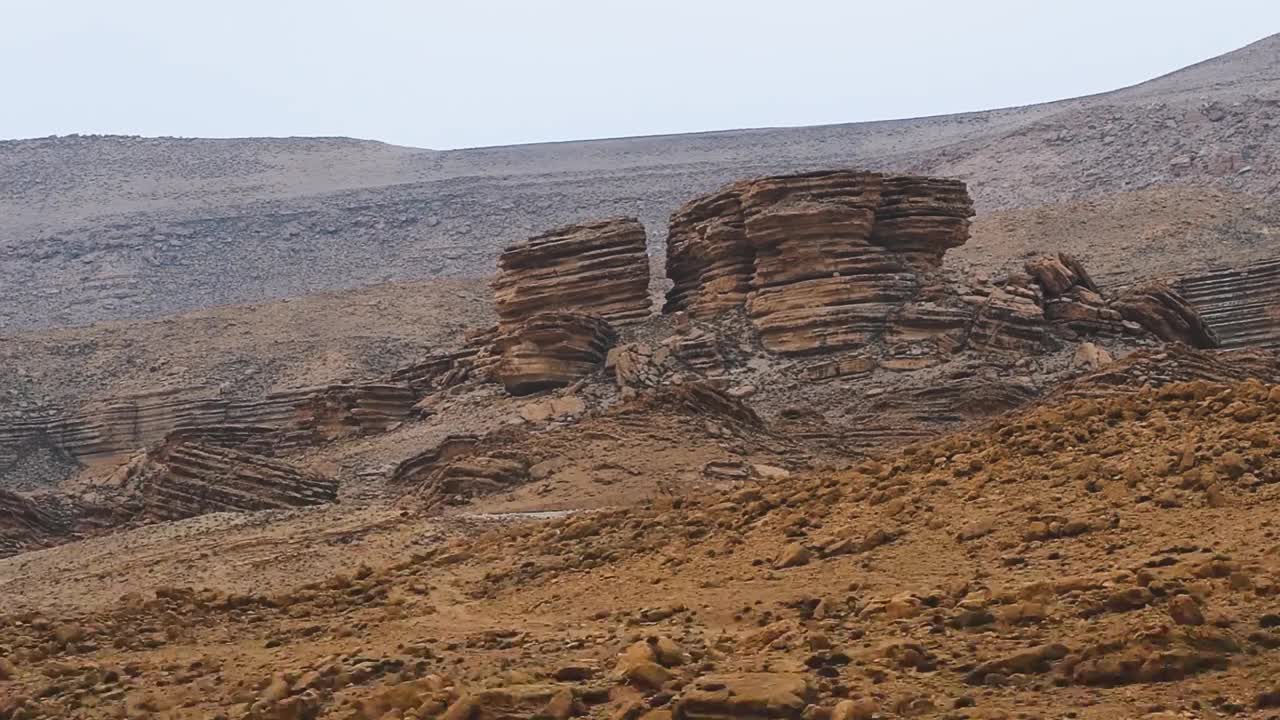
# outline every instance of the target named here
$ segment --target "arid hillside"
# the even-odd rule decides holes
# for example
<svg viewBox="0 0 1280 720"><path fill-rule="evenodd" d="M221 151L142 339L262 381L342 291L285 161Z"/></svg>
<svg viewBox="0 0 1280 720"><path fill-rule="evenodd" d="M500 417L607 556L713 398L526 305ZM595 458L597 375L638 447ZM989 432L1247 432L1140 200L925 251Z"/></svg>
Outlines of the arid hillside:
<svg viewBox="0 0 1280 720"><path fill-rule="evenodd" d="M661 250L667 216L682 199L742 176L818 167L849 166L957 177L969 182L980 213L1043 205L1170 185L1246 194L1268 204L1277 197L1275 148L1280 146L1280 37L1274 36L1237 51L1131 88L1043 105L919 119L801 128L769 129L435 152L343 139L180 140L115 137L71 137L0 142L0 305L0 330L149 317L215 305L249 302L393 281L488 275L500 246L547 228L597 217L632 214L645 222L655 249Z"/></svg>
<svg viewBox="0 0 1280 720"><path fill-rule="evenodd" d="M1248 195L1164 188L987 215L976 223L969 189L956 179L838 169L743 179L687 201L673 214L660 267L669 287L655 305L645 229L631 217L603 219L539 233L503 248L493 280L392 284L162 318L18 333L4 351L18 371L5 376L20 404L0 420L0 720L59 718L453 720L608 718L612 720L842 720L1036 717L1069 707L1075 718L1218 716L1277 708L1274 516L1280 388L1280 320L1272 312L1280 275L1262 250L1271 227ZM1195 272L1213 241L1239 265L1226 273ZM1104 265L1096 281L1084 262L1049 239Z"/></svg>
<svg viewBox="0 0 1280 720"><path fill-rule="evenodd" d="M0 144L0 720L1044 720L1280 718L1280 550L1276 518L1280 481L1280 35L1227 55L1115 93L1025 108L880 123L437 152L336 138L213 140L72 137Z"/></svg>

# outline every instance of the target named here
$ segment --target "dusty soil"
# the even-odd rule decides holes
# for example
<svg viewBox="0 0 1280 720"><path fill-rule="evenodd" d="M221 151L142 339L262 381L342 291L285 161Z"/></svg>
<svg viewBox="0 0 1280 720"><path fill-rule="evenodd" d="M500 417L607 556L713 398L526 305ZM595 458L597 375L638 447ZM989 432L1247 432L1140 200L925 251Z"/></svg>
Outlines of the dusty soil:
<svg viewBox="0 0 1280 720"><path fill-rule="evenodd" d="M36 607L4 618L8 681L0 686L0 709L21 703L20 717L432 717L463 696L490 705L533 693L530 683L570 690L582 711L599 718L624 713L631 702L663 712L704 675L741 672L794 674L810 684L820 717L846 698L883 717L1219 717L1274 708L1277 635L1273 600L1280 587L1272 513L1280 467L1280 388L1253 383L1230 386L1193 383L1090 400L1065 400L844 471L811 473L547 521L442 521L361 510L339 525L324 511L301 513L272 527L312 531L240 530L240 540L199 526L170 527L159 546L144 531L117 540L157 551L93 566L95 548L69 546L0 562L0 577ZM282 572L311 586L289 590L273 585ZM154 588L157 582L217 589L204 592ZM76 568L93 593L64 581ZM347 568L338 575L325 558L341 555ZM262 569L270 573L250 589L244 578ZM414 554L415 537L435 541Z"/></svg>

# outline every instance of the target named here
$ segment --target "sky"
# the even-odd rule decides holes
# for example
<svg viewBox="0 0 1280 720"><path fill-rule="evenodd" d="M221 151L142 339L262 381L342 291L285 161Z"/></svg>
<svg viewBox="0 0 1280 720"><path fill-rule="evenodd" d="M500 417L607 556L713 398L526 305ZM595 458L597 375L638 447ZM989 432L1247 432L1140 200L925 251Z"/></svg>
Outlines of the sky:
<svg viewBox="0 0 1280 720"><path fill-rule="evenodd" d="M341 2L325 0L0 0L0 139L91 133L217 137L342 135L435 149L753 127L806 125L943 114L1053 100L1127 86L1248 44L1280 29L1280 3L1273 0L879 0L633 0L368 0Z"/></svg>

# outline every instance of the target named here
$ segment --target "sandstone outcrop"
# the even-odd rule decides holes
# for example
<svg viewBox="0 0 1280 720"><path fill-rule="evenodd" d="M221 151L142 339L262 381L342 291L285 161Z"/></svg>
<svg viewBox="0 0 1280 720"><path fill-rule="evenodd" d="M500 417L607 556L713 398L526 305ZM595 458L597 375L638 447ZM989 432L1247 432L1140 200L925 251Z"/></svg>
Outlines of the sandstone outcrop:
<svg viewBox="0 0 1280 720"><path fill-rule="evenodd" d="M1214 348L1220 345L1219 339L1203 317L1173 288L1162 282L1147 282L1139 285L1127 291L1112 303L1124 319L1138 324L1157 337L1168 342L1180 342L1195 348ZM1275 289L1280 293L1280 283Z"/></svg>
<svg viewBox="0 0 1280 720"><path fill-rule="evenodd" d="M1136 351L1123 358L1081 377L1058 389L1053 393L1077 397L1094 397L1128 393L1147 385L1154 387L1197 381L1228 383L1255 380L1271 384L1280 384L1280 354L1265 350L1201 350L1173 344L1162 348Z"/></svg>
<svg viewBox="0 0 1280 720"><path fill-rule="evenodd" d="M668 244L668 272L674 283L664 308L666 312L685 311L696 317L707 317L744 302L766 348L777 352L800 353L847 348L863 344L887 330L897 312L916 297L925 281L920 276L938 268L945 250L965 243L972 206L963 182L842 170L762 178L738 183L712 195L690 201L673 215Z"/></svg>
<svg viewBox="0 0 1280 720"><path fill-rule="evenodd" d="M472 452L482 439L475 435L449 435L437 444L401 462L393 469L390 478L396 485L420 484L426 481L430 474L455 458Z"/></svg>
<svg viewBox="0 0 1280 720"><path fill-rule="evenodd" d="M0 558L9 556L30 548L42 545L48 537L62 534L68 532L70 528L66 520L50 509L25 496L9 492L0 487Z"/></svg>
<svg viewBox="0 0 1280 720"><path fill-rule="evenodd" d="M484 437L469 435L451 435L429 448L399 463L390 474L392 482L407 489L427 505L458 504L473 498L513 487L522 483L528 478L531 462L519 452L502 449L517 440L518 430Z"/></svg>
<svg viewBox="0 0 1280 720"><path fill-rule="evenodd" d="M569 311L595 315L617 324L640 321L649 316L651 305L648 287L650 279L644 227L634 218L615 218L559 228L511 245L498 257L499 274L493 285L500 329L505 333L539 313L554 311Z"/></svg>
<svg viewBox="0 0 1280 720"><path fill-rule="evenodd" d="M1138 284L1113 299L1106 298L1078 260L1066 254L1034 258L1025 264L1025 269L1040 290L1045 319L1060 333L1070 336L1108 336L1137 335L1144 331L1166 342L1179 342L1198 348L1218 347L1218 339L1194 307L1189 304L1176 289L1163 282L1153 281Z"/></svg>
<svg viewBox="0 0 1280 720"><path fill-rule="evenodd" d="M406 417L417 400L416 394L407 386L395 384L371 384L330 386L315 393L299 403L294 415L284 430L286 441L293 440L291 444L312 445L330 442L340 438L385 432Z"/></svg>
<svg viewBox="0 0 1280 720"><path fill-rule="evenodd" d="M1080 262L1066 253L1055 256L1043 256L1028 261L1023 268L1041 290L1044 318L1056 332L1070 337L1099 335L1119 336L1127 333L1136 334L1137 325L1126 326L1124 316L1116 309L1111 307Z"/></svg>
<svg viewBox="0 0 1280 720"><path fill-rule="evenodd" d="M1049 342L1048 330L1043 305L1043 294L1038 285L1028 283L1024 285L1011 282L1002 288L994 288L979 308L967 339L974 348L990 352L1014 354L1037 354L1043 352Z"/></svg>
<svg viewBox="0 0 1280 720"><path fill-rule="evenodd" d="M390 382L407 385L419 394L454 387L469 381L482 382L488 380L490 372L499 359L493 352L493 344L498 335L497 325L479 330L468 332L463 347L456 351L431 354L415 363L396 369L390 376Z"/></svg>
<svg viewBox="0 0 1280 720"><path fill-rule="evenodd" d="M501 358L493 373L510 394L522 395L567 385L602 368L609 351L617 341L617 333L609 323L595 316L566 312L545 312L533 316L496 340L496 348Z"/></svg>
<svg viewBox="0 0 1280 720"><path fill-rule="evenodd" d="M272 442L284 446L301 446L330 441L342 435L381 432L408 415L416 399L409 386L383 383L334 385L281 391L251 400L233 400L203 395L207 389L176 389L129 397L89 407L72 416L34 417L0 426L0 474L36 448L53 448L82 465L118 463L148 445L161 441L174 430L236 426L271 427L277 432Z"/></svg>
<svg viewBox="0 0 1280 720"><path fill-rule="evenodd" d="M291 508L334 502L337 496L337 481L319 474L304 470L288 462L227 448L182 441L170 441L150 450L140 462L130 468L124 486L140 499L145 517L162 520L180 519L213 512L236 512Z"/></svg>
<svg viewBox="0 0 1280 720"><path fill-rule="evenodd" d="M674 286L667 292L664 312L686 311L695 317L710 317L720 312L742 306L752 289L755 255L747 238L741 204L741 192L737 184L719 192L698 198L684 205L672 215L667 240L667 269Z"/></svg>
<svg viewBox="0 0 1280 720"><path fill-rule="evenodd" d="M31 550L55 545L109 529L128 520L137 507L129 498L116 496L109 492L100 492L93 495L77 495L69 493L50 491L28 494L14 493L0 488L0 558Z"/></svg>
<svg viewBox="0 0 1280 720"><path fill-rule="evenodd" d="M1238 268L1226 269L1180 278L1173 287L1204 320L1224 348L1260 347L1280 350L1280 260L1270 260Z"/></svg>

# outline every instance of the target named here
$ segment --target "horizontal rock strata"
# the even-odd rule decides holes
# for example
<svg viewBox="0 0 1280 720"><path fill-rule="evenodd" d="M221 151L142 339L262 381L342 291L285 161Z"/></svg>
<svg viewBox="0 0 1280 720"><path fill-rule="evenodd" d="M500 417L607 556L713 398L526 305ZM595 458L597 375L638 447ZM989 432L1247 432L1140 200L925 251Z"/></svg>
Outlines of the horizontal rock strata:
<svg viewBox="0 0 1280 720"><path fill-rule="evenodd" d="M496 346L502 358L494 370L495 377L512 394L521 395L567 385L602 368L609 350L617 342L617 333L609 323L597 317L565 312L549 312L536 315L498 339Z"/></svg>
<svg viewBox="0 0 1280 720"><path fill-rule="evenodd" d="M384 431L389 425L409 415L416 398L408 386L382 383L366 383L303 388L272 393L258 399L240 401L199 396L201 389L169 390L131 397L87 407L75 415L60 417L34 417L0 425L0 476L34 448L55 448L80 465L120 462L146 446L161 441L173 430L235 426L273 427L277 433L272 442L288 446L300 446L326 441L343 434L361 434Z"/></svg>
<svg viewBox="0 0 1280 720"><path fill-rule="evenodd" d="M595 315L617 324L640 321L649 316L651 310L649 265L644 227L634 218L615 218L596 222L559 228L512 245L498 259L498 276L493 285L495 303L501 331L506 332L537 314L552 311L572 311Z"/></svg>
<svg viewBox="0 0 1280 720"><path fill-rule="evenodd" d="M469 381L483 382L489 379L489 374L499 359L493 352L493 344L498 335L497 325L479 330L468 332L463 347L456 351L431 354L414 363L397 369L390 376L391 382L407 385L417 393L425 393L454 387Z"/></svg>
<svg viewBox="0 0 1280 720"><path fill-rule="evenodd" d="M668 242L668 273L674 283L664 307L666 312L686 311L696 317L707 317L744 303L766 349L787 353L801 353L854 347L882 334L897 311L917 296L923 283L921 275L937 269L946 250L966 242L972 206L963 182L852 171L826 171L745 181L686 204L673 215Z"/></svg>
<svg viewBox="0 0 1280 720"><path fill-rule="evenodd" d="M1226 269L1180 278L1173 287L1204 320L1224 348L1258 347L1280 349L1280 258L1238 268Z"/></svg>

